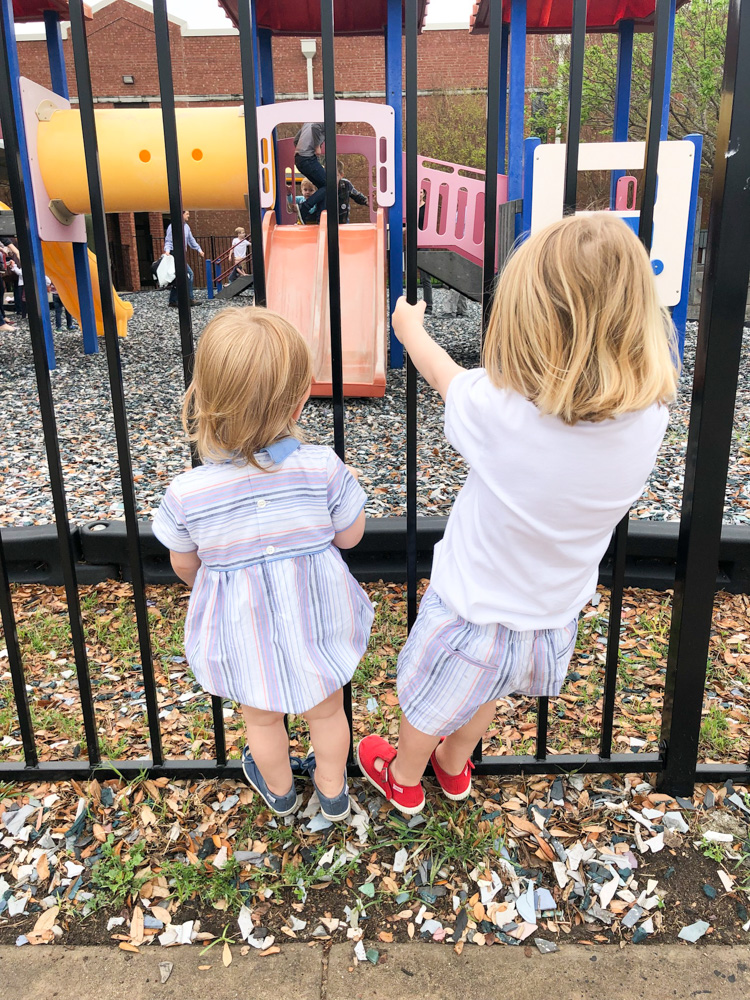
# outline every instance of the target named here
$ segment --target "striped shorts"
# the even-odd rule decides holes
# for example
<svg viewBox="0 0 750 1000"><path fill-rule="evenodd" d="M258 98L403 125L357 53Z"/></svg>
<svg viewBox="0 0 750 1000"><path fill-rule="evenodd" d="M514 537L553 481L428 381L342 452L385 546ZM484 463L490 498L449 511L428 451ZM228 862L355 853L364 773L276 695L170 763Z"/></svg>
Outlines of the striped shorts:
<svg viewBox="0 0 750 1000"><path fill-rule="evenodd" d="M398 660L397 687L402 712L411 725L427 735L447 736L469 721L482 704L512 693L539 696L556 696L561 689L576 641L577 617L562 628L515 631L498 624L476 625L463 619L450 610L430 586L422 599L417 619Z"/></svg>

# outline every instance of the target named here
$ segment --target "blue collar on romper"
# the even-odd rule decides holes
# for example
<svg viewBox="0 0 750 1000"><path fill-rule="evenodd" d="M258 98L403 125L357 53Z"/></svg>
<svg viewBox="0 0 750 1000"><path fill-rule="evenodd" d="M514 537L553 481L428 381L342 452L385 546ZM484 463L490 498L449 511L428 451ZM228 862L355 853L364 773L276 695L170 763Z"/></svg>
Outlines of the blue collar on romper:
<svg viewBox="0 0 750 1000"><path fill-rule="evenodd" d="M264 450L269 456L274 464L280 464L300 447L301 442L295 438L290 436L279 440L266 447Z"/></svg>

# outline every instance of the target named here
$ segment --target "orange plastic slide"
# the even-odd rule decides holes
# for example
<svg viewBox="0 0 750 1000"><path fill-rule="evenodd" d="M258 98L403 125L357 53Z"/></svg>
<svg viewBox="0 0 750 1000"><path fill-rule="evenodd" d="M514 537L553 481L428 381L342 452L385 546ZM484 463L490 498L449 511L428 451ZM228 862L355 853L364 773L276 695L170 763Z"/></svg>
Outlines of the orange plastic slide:
<svg viewBox="0 0 750 1000"><path fill-rule="evenodd" d="M53 283L65 308L81 323L72 243L42 242L43 249L45 272ZM98 336L103 337L104 333L96 256L88 250L96 325ZM127 324L133 313L133 304L123 301L114 291L115 312L118 335L124 338L127 334Z"/></svg>
<svg viewBox="0 0 750 1000"><path fill-rule="evenodd" d="M339 227L342 340L344 395L358 397L381 397L385 395L386 335L385 230L384 212L379 209L376 224L348 224ZM267 212L264 218L264 254L268 307L284 316L300 330L310 346L313 356L313 396L332 395L326 213L322 213L320 226L276 226L274 212Z"/></svg>

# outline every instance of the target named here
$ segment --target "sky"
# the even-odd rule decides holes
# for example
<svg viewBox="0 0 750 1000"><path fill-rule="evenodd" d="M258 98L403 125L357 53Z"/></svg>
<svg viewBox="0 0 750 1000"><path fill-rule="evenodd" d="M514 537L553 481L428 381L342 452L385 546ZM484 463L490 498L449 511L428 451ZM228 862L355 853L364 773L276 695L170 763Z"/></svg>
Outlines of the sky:
<svg viewBox="0 0 750 1000"><path fill-rule="evenodd" d="M168 0L167 4L168 12L187 21L190 27L227 27L230 23L223 11L215 0ZM441 23L457 23L464 22L467 26L473 5L473 0L430 0L426 22L427 25ZM41 24L17 25L17 35L44 30ZM88 0L93 4L96 0Z"/></svg>

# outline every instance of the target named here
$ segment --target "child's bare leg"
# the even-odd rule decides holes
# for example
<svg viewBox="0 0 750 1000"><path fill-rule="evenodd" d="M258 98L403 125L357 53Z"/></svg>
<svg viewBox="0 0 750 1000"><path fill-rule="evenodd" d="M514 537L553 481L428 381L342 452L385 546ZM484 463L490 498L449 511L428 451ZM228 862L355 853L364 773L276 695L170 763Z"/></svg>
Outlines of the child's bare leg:
<svg viewBox="0 0 750 1000"><path fill-rule="evenodd" d="M324 796L335 797L342 791L342 782L350 745L350 735L348 722L343 706L343 690L340 689L303 715L309 724L310 738L315 752L315 783Z"/></svg>
<svg viewBox="0 0 750 1000"><path fill-rule="evenodd" d="M468 722L448 736L438 747L436 751L436 756L440 765L448 774L457 775L461 773L477 744L489 727L494 717L496 708L496 700L482 705Z"/></svg>
<svg viewBox="0 0 750 1000"><path fill-rule="evenodd" d="M246 729L249 750L269 789L273 794L281 796L286 795L292 787L293 779L289 759L289 748L283 713L260 710L247 706L241 706Z"/></svg>
<svg viewBox="0 0 750 1000"><path fill-rule="evenodd" d="M423 733L411 725L406 718L402 715L398 742L397 755L392 764L390 770L391 777L400 784L408 786L415 786L420 782L430 757L439 741L439 737Z"/></svg>

